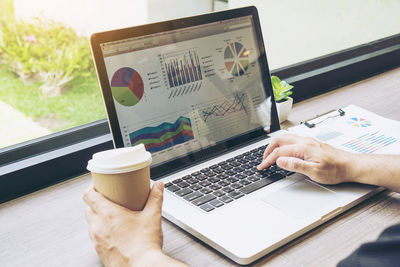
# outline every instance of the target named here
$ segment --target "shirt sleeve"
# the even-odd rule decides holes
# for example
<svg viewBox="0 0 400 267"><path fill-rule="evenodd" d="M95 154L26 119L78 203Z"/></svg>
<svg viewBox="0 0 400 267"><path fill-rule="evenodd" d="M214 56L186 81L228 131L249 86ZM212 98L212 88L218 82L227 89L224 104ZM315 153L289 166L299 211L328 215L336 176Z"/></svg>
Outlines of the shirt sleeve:
<svg viewBox="0 0 400 267"><path fill-rule="evenodd" d="M360 266L365 267L373 267L378 266L385 267L400 266L400 224L385 229L376 241L367 243L362 245L355 251L349 256L340 262L339 261L338 267L356 267Z"/></svg>

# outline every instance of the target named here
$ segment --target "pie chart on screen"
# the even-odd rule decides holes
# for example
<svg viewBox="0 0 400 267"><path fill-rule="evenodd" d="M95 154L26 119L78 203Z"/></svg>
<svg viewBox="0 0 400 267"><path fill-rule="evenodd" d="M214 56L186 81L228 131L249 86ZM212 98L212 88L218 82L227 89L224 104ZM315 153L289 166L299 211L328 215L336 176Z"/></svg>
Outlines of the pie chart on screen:
<svg viewBox="0 0 400 267"><path fill-rule="evenodd" d="M249 52L241 43L237 42L231 42L226 48L224 52L225 68L234 76L240 76L244 75L247 70L249 66L250 61L249 60Z"/></svg>
<svg viewBox="0 0 400 267"><path fill-rule="evenodd" d="M135 70L128 67L124 67L117 70L113 75L111 82L111 88L112 94L115 100L121 105L130 107L136 105L141 99L143 95L144 91L144 86L143 81L139 73Z"/></svg>

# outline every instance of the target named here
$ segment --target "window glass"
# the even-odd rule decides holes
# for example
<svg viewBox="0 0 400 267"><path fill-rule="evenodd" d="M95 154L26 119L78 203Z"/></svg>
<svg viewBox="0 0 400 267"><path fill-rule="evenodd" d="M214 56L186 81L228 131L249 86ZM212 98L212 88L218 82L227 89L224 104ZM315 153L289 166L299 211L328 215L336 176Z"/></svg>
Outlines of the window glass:
<svg viewBox="0 0 400 267"><path fill-rule="evenodd" d="M74 7L65 8L70 3L63 0L64 6L60 5L56 13L53 7L63 1L48 1L0 0L1 5L0 26L0 148L26 141L66 129L104 118L105 114L89 46L88 37L82 28L75 27L76 19L66 19L60 14L66 14Z"/></svg>
<svg viewBox="0 0 400 267"><path fill-rule="evenodd" d="M260 0L134 0L0 0L0 149L8 146L105 118L104 107L93 63L88 40L93 32L107 30L163 20L249 5L254 5L258 8L269 64L272 70L393 35L400 32L400 0L366 0L306 1L286 0L282 1Z"/></svg>
<svg viewBox="0 0 400 267"><path fill-rule="evenodd" d="M275 69L318 57L400 33L400 1L396 0L334 0L304 0L300 1L292 0L229 0L229 8L235 8L243 6L253 5L257 7L259 13L261 26L270 69Z"/></svg>
<svg viewBox="0 0 400 267"><path fill-rule="evenodd" d="M90 35L95 32L130 26L167 19L212 11L215 4L212 0L202 1L120 0L111 1L105 0L0 0L0 149L5 147L105 118L105 112L92 58L89 43ZM226 7L226 1L221 3ZM164 13L164 7L169 9Z"/></svg>

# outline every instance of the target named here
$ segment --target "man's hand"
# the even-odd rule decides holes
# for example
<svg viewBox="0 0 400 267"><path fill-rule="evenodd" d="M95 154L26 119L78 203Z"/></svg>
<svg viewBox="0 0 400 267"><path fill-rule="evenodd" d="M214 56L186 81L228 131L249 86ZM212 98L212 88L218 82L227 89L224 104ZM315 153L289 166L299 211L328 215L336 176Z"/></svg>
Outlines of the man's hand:
<svg viewBox="0 0 400 267"><path fill-rule="evenodd" d="M120 267L127 266L164 266L180 264L162 253L163 235L161 227L161 212L164 187L162 183L155 183L151 191L146 205L143 211L132 211L116 204L108 200L100 194L91 186L83 196L84 200L89 206L86 212L86 218L89 224L89 233L92 240L95 244L95 248L98 254L105 266L116 266Z"/></svg>
<svg viewBox="0 0 400 267"><path fill-rule="evenodd" d="M258 167L259 171L275 163L280 167L287 170L302 173L308 176L313 180L319 183L328 184L335 184L349 181L349 171L346 163L352 154L335 148L327 144L323 143L311 138L303 137L288 134L283 136L275 138L266 149L263 156L263 160Z"/></svg>

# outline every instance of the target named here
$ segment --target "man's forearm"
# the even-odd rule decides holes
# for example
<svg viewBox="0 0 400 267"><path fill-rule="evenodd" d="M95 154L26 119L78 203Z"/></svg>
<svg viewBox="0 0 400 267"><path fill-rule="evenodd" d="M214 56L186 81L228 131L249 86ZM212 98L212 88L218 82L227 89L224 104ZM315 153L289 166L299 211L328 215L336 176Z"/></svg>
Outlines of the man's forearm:
<svg viewBox="0 0 400 267"><path fill-rule="evenodd" d="M349 176L348 180L361 183L376 185L384 187L397 192L400 192L400 155L381 155L362 154L358 155L353 155L347 164L347 169L346 171Z"/></svg>

